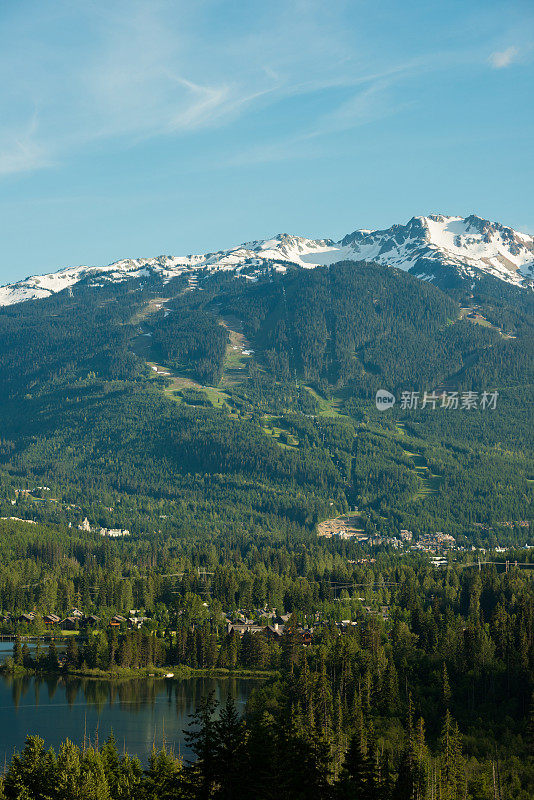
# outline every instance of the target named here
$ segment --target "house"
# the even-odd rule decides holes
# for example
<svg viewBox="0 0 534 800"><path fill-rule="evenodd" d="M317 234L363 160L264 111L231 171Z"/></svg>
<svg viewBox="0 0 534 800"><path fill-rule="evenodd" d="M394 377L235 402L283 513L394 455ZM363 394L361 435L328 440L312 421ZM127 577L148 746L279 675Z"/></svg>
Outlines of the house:
<svg viewBox="0 0 534 800"><path fill-rule="evenodd" d="M43 616L43 623L50 626L55 625L60 622L60 617L54 614L48 614Z"/></svg>
<svg viewBox="0 0 534 800"><path fill-rule="evenodd" d="M60 623L62 630L67 630L71 631L76 629L78 621L74 616L70 616L60 621L62 622Z"/></svg>
<svg viewBox="0 0 534 800"><path fill-rule="evenodd" d="M130 616L127 622L129 628L134 629L140 629L149 618L145 616Z"/></svg>
<svg viewBox="0 0 534 800"><path fill-rule="evenodd" d="M112 627L119 627L123 624L126 623L126 618L125 618L120 615L114 615L110 621L109 625Z"/></svg>
<svg viewBox="0 0 534 800"><path fill-rule="evenodd" d="M16 621L20 623L27 624L29 624L33 622L35 618L35 616L34 612L30 612L28 613L24 613L17 617Z"/></svg>
<svg viewBox="0 0 534 800"><path fill-rule="evenodd" d="M263 630L268 639L276 641L280 641L284 633L285 626L275 622L274 624L266 626Z"/></svg>
<svg viewBox="0 0 534 800"><path fill-rule="evenodd" d="M313 629L298 627L295 632L299 639L300 639L300 643L304 646L308 646L312 644Z"/></svg>
<svg viewBox="0 0 534 800"><path fill-rule="evenodd" d="M306 629L301 632L301 637L302 643L304 646L308 646L312 644L312 639L313 633L310 629Z"/></svg>
<svg viewBox="0 0 534 800"><path fill-rule="evenodd" d="M76 608L73 608L70 612L69 616L71 616L77 619L82 619L84 616L83 612Z"/></svg>
<svg viewBox="0 0 534 800"><path fill-rule="evenodd" d="M243 623L233 623L229 622L227 626L227 633L229 634L233 632L239 635L239 636L243 636L246 632L253 634L260 633L265 630L262 626L253 624L249 622Z"/></svg>

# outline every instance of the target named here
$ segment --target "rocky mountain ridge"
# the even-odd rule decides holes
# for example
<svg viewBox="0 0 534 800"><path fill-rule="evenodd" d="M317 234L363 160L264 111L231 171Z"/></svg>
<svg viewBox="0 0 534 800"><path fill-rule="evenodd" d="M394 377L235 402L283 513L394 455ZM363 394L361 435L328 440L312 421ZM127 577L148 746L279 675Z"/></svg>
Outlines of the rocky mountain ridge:
<svg viewBox="0 0 534 800"><path fill-rule="evenodd" d="M196 282L201 272L229 271L252 281L268 267L283 272L290 267L311 268L330 265L341 260L370 261L404 270L418 277L446 288L452 285L489 276L520 287L534 287L534 237L498 223L472 215L467 217L430 215L414 217L405 225L396 224L385 230L357 230L336 242L331 239L311 239L282 233L270 239L247 242L236 247L211 253L183 256L160 256L153 258L124 259L104 267L92 266L68 267L47 275L33 276L0 288L0 305L5 306L33 299L43 298L72 287L85 279L95 286L108 282L121 282L128 279L158 276L165 282L182 275L189 276Z"/></svg>

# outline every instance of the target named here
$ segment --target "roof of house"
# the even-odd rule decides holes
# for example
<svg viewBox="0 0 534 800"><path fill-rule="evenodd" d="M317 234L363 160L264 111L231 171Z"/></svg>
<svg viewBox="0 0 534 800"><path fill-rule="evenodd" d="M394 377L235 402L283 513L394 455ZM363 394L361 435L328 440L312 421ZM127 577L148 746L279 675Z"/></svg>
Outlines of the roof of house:
<svg viewBox="0 0 534 800"><path fill-rule="evenodd" d="M229 623L227 627L228 633L232 632L232 631L242 635L247 632L252 633L256 633L261 632L265 629L261 626L250 623L246 623Z"/></svg>

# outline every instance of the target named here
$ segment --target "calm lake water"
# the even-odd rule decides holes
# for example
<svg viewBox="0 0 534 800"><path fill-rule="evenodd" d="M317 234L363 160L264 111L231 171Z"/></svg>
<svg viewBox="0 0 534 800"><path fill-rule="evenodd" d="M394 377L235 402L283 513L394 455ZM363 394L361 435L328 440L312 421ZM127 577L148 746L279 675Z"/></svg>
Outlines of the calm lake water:
<svg viewBox="0 0 534 800"><path fill-rule="evenodd" d="M56 749L66 737L79 744L83 743L85 730L88 739L102 744L112 730L117 741L118 747L138 756L144 764L155 742L158 748L164 742L186 758L191 755L185 744L183 730L188 726L190 714L194 713L202 697L213 691L217 699L224 702L229 693L235 700L238 710L243 711L246 701L253 689L261 685L260 679L237 679L195 678L183 680L165 679L145 679L116 682L79 678L55 678L46 680L34 677L14 678L10 676L0 676L0 760L9 760L14 751L22 748L27 734L37 734L44 739L47 747L52 746Z"/></svg>

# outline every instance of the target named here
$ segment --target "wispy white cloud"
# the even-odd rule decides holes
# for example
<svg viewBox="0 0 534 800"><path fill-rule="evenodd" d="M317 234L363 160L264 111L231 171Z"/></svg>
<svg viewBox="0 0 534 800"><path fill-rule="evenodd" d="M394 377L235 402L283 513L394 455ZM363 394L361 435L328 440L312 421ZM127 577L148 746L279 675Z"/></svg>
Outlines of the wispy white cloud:
<svg viewBox="0 0 534 800"><path fill-rule="evenodd" d="M0 176L40 169L51 165L52 163L46 149L36 143L16 138L5 146L0 145Z"/></svg>
<svg viewBox="0 0 534 800"><path fill-rule="evenodd" d="M226 164L232 166L251 165L314 157L320 157L323 153L322 140L332 134L338 134L344 131L356 129L398 113L405 105L387 101L387 86L377 83L355 93L350 99L337 106L333 111L324 113L317 118L313 127L292 135L280 137L276 140L256 145L241 151L230 158Z"/></svg>
<svg viewBox="0 0 534 800"><path fill-rule="evenodd" d="M489 59L493 68L498 69L506 68L516 61L519 54L518 48L514 46L510 46L504 50L493 52Z"/></svg>
<svg viewBox="0 0 534 800"><path fill-rule="evenodd" d="M147 138L189 132L224 122L240 113L274 82L267 76L263 85L237 79L234 70L210 69L186 33L182 33L176 19L169 19L169 8L164 2L135 0L131 2L119 2L109 13L99 1L86 4L84 18L73 18L72 6L59 4L63 13L46 14L46 3L37 11L34 26L21 24L0 43L0 73L13 76L11 85L0 86L0 102L4 111L0 122L0 175L44 167L59 162L95 142L120 138L134 143ZM88 28L77 49L70 43L66 35L55 41L55 25L67 29L70 25ZM40 43L48 37L46 48Z"/></svg>
<svg viewBox="0 0 534 800"><path fill-rule="evenodd" d="M423 59L412 59L408 62L389 67L380 72L364 74L354 77L345 76L334 84L320 81L312 85L306 83L291 87L290 93L302 93L327 90L342 89L346 99L339 101L331 108L324 108L316 117L312 125L304 128L296 134L280 137L275 141L253 145L231 157L227 163L232 166L279 162L291 159L318 157L323 154L323 142L331 135L357 129L395 115L412 105L411 101L397 98L394 92L395 87L429 66Z"/></svg>
<svg viewBox="0 0 534 800"><path fill-rule="evenodd" d="M38 115L35 110L27 124L20 128L10 129L4 129L0 138L0 176L42 168L52 164L46 149L39 141L37 133L38 125Z"/></svg>
<svg viewBox="0 0 534 800"><path fill-rule="evenodd" d="M67 0L20 0L19 7L0 32L0 107L0 176L58 164L96 144L115 142L126 146L157 137L183 135L232 123L256 109L279 111L280 105L301 99L314 111L306 121L290 114L263 144L261 130L252 148L235 156L235 163L276 160L317 151L322 136L365 125L399 112L411 101L399 90L400 84L425 69L445 69L472 55L437 52L412 58L381 52L359 31L343 24L347 0L272 0L267 4L250 0L233 13L217 0L117 0L113 4L97 0L75 5ZM491 64L498 69L506 66L518 56L515 47L493 54Z"/></svg>

